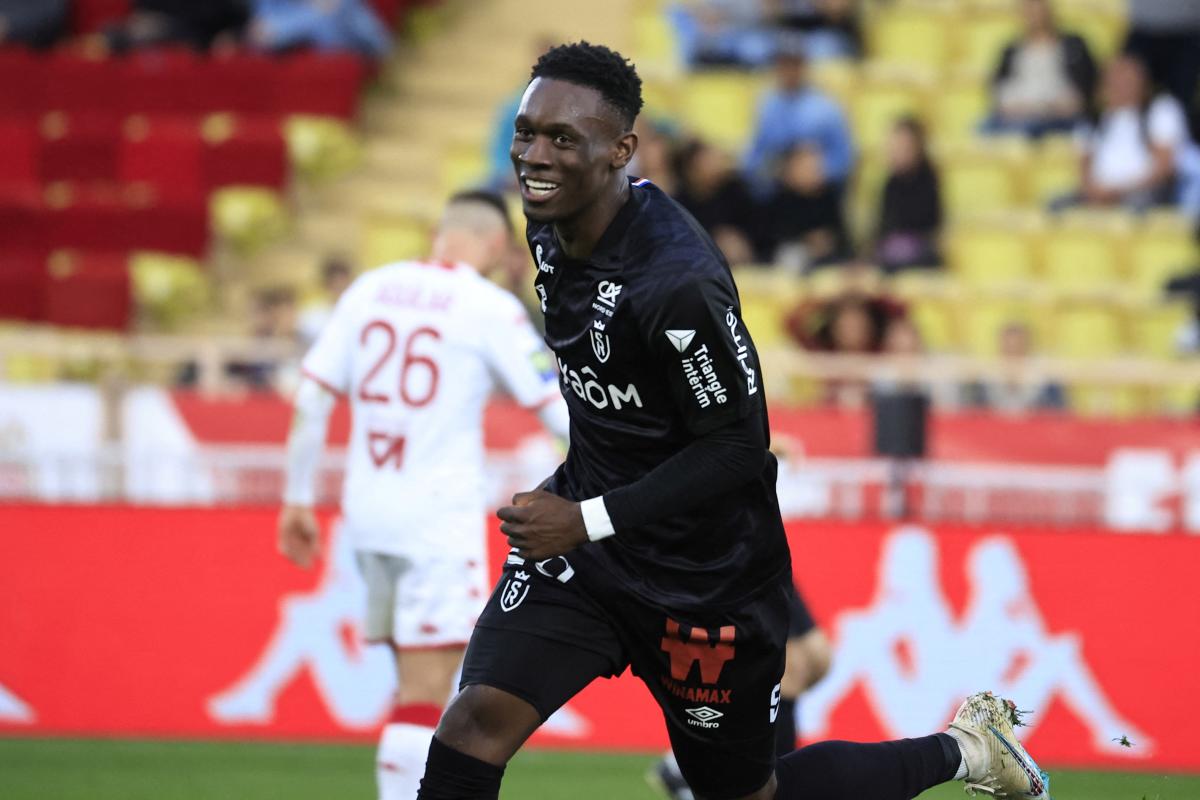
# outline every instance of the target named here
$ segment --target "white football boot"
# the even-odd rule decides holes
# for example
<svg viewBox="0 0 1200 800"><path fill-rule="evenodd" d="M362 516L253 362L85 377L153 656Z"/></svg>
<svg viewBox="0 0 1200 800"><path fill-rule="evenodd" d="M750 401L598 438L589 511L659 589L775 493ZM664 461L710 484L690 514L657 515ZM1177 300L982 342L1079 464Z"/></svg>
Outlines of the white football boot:
<svg viewBox="0 0 1200 800"><path fill-rule="evenodd" d="M965 779L966 791L971 794L982 793L1001 800L1049 800L1049 776L1041 770L1017 739L1013 727L1020 724L1015 704L997 697L990 692L982 692L971 696L960 705L947 733L958 741L967 771Z"/></svg>

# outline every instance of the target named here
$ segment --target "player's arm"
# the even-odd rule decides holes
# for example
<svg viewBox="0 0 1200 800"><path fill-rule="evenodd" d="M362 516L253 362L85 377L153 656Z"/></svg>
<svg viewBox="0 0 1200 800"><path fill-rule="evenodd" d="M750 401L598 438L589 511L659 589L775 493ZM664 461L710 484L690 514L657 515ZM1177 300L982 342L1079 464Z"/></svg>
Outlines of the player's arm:
<svg viewBox="0 0 1200 800"><path fill-rule="evenodd" d="M287 443L287 458L284 503L278 522L278 546L283 555L301 567L309 568L317 557L319 542L319 528L313 510L318 467L326 436L329 416L336 402L336 396L313 378L305 377L298 388L295 398L292 424Z"/></svg>
<svg viewBox="0 0 1200 800"><path fill-rule="evenodd" d="M551 357L532 325L525 310L513 295L504 294L505 301L494 305L496 315L483 331L483 340L490 368L497 381L520 406L536 413L545 429L564 442L569 439L569 416L559 388L558 376Z"/></svg>
<svg viewBox="0 0 1200 800"><path fill-rule="evenodd" d="M299 566L309 567L318 555L319 529L313 510L318 467L326 436L329 417L339 396L349 388L353 345L353 307L357 293L357 283L343 294L325 327L303 360L303 377L293 401L293 420L287 443L287 462L283 505L277 525L278 546L281 553Z"/></svg>
<svg viewBox="0 0 1200 800"><path fill-rule="evenodd" d="M690 443L636 482L576 504L540 490L515 496L513 505L500 510L501 529L526 558L544 558L564 553L590 540L595 541L654 521L694 510L719 494L734 490L760 475L770 446L760 410L761 375L729 285L716 280L693 282L671 293L671 302L656 303L657 312L647 321L649 354L661 363L669 382L674 403L693 438ZM689 380L700 362L699 370L710 369L721 393L707 392L703 403ZM691 370L683 365L690 359Z"/></svg>

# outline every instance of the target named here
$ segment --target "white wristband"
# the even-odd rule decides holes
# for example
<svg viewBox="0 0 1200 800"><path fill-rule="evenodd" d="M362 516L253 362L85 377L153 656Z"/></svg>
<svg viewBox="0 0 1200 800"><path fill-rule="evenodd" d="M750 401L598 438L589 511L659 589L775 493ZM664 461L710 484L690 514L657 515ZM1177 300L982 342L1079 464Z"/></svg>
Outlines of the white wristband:
<svg viewBox="0 0 1200 800"><path fill-rule="evenodd" d="M597 541L615 534L616 533L601 495L581 502L580 506L588 538L592 541Z"/></svg>

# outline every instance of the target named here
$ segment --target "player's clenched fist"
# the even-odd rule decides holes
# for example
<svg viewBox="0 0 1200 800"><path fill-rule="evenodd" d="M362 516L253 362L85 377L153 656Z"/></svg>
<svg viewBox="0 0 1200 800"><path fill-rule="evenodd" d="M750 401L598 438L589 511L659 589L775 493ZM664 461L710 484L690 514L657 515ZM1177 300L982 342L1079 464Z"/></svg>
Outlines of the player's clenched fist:
<svg viewBox="0 0 1200 800"><path fill-rule="evenodd" d="M502 521L500 529L507 537L510 546L517 548L520 555L527 559L538 561L564 554L588 541L585 524L579 504L542 490L517 494L513 498L513 505L499 509L497 515Z"/></svg>
<svg viewBox="0 0 1200 800"><path fill-rule="evenodd" d="M293 563L305 568L311 567L317 557L319 548L319 527L315 516L311 508L301 506L289 505L283 508L278 521L278 547L280 552Z"/></svg>

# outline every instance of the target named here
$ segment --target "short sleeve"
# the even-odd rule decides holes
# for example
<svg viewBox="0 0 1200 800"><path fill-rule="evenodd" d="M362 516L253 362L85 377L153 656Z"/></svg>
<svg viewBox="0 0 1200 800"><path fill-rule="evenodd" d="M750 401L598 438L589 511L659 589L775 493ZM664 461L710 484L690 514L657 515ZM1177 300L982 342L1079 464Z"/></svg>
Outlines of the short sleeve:
<svg viewBox="0 0 1200 800"><path fill-rule="evenodd" d="M352 378L352 363L355 329L354 311L359 285L355 284L342 295L325 325L302 361L302 373L332 392L345 395L349 390Z"/></svg>
<svg viewBox="0 0 1200 800"><path fill-rule="evenodd" d="M669 385L673 403L693 435L701 435L746 417L756 410L761 399L761 372L755 351L742 319L731 282L712 277L693 280L671 289L670 296L659 299L649 322L649 348L661 365Z"/></svg>
<svg viewBox="0 0 1200 800"><path fill-rule="evenodd" d="M1148 134L1151 141L1156 145L1162 147L1174 148L1186 139L1188 135L1186 118L1180 105L1172 98L1163 96L1153 102L1149 111L1148 122Z"/></svg>
<svg viewBox="0 0 1200 800"><path fill-rule="evenodd" d="M557 375L553 360L529 319L527 312L516 298L507 294L500 294L505 301L491 304L493 320L484 329L483 345L489 367L500 385L524 408L536 408L559 395Z"/></svg>

